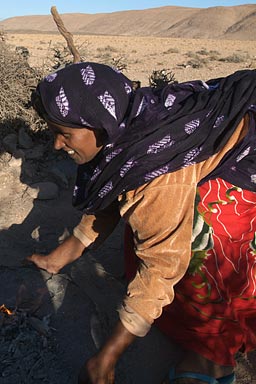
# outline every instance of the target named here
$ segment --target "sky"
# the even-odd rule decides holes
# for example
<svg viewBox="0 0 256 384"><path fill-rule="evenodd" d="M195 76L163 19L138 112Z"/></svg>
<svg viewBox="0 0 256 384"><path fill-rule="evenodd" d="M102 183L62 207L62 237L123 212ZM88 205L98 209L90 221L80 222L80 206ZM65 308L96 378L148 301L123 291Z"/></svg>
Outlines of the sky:
<svg viewBox="0 0 256 384"><path fill-rule="evenodd" d="M135 10L159 7L164 6L177 6L197 8L205 8L217 6L233 6L245 4L255 4L256 0L182 0L173 0L169 1L165 0L95 0L91 1L83 0L32 0L28 1L18 0L0 0L0 19L4 19L15 16L34 15L45 15L50 14L50 10L51 6L56 6L58 11L60 14L67 13L104 13L128 10Z"/></svg>

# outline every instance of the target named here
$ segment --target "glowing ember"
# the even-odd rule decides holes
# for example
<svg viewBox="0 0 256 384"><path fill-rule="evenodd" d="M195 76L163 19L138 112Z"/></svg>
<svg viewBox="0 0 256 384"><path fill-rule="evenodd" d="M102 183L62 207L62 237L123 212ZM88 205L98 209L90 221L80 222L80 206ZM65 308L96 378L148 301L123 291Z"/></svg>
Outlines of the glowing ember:
<svg viewBox="0 0 256 384"><path fill-rule="evenodd" d="M2 312L8 315L13 315L13 311L12 311L7 308L6 307L4 304L0 306L0 312Z"/></svg>

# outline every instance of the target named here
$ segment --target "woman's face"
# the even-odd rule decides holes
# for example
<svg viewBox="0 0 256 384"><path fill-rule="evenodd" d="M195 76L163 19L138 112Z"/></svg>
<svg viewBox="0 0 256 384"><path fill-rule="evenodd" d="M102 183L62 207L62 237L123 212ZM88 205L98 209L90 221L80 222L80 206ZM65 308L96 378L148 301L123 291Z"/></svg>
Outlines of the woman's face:
<svg viewBox="0 0 256 384"><path fill-rule="evenodd" d="M94 131L88 128L72 128L66 127L53 123L48 123L49 129L53 132L54 136L54 148L57 150L63 150L78 164L83 164L88 162L93 159L102 148L102 144Z"/></svg>

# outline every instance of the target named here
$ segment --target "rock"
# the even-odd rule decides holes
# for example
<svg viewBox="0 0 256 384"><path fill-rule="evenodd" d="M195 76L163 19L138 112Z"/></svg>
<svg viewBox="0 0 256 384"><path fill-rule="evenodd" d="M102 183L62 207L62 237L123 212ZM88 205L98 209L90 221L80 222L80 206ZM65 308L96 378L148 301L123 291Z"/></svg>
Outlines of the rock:
<svg viewBox="0 0 256 384"><path fill-rule="evenodd" d="M22 172L21 174L22 182L25 182L26 184L26 179L28 179L32 180L36 173L36 170L34 165L30 163L26 162L24 162L22 166Z"/></svg>
<svg viewBox="0 0 256 384"><path fill-rule="evenodd" d="M22 158L19 157L19 158L12 157L9 162L10 163L8 163L10 167L14 168L19 167L19 169L22 165L22 161L23 162Z"/></svg>
<svg viewBox="0 0 256 384"><path fill-rule="evenodd" d="M5 172L4 171L5 166L9 163L10 159L11 161L12 155L10 153L5 151L6 152L1 153L0 151L0 156L1 168L1 172Z"/></svg>
<svg viewBox="0 0 256 384"><path fill-rule="evenodd" d="M40 241L40 226L37 226L31 233L31 238L38 242Z"/></svg>
<svg viewBox="0 0 256 384"><path fill-rule="evenodd" d="M26 191L32 198L40 200L48 200L57 199L59 195L59 189L57 185L55 183L51 182L39 182L37 183L31 184L26 190Z"/></svg>
<svg viewBox="0 0 256 384"><path fill-rule="evenodd" d="M11 133L4 137L2 142L4 149L8 152L12 154L16 151L17 147L18 138L16 134L15 133Z"/></svg>
<svg viewBox="0 0 256 384"><path fill-rule="evenodd" d="M24 162L25 158L24 151L21 149L16 149L16 151L12 154L14 158L18 159L19 158L23 160Z"/></svg>
<svg viewBox="0 0 256 384"><path fill-rule="evenodd" d="M15 49L16 52L21 55L24 59L28 59L29 55L29 51L27 47L21 46L16 46Z"/></svg>
<svg viewBox="0 0 256 384"><path fill-rule="evenodd" d="M33 141L26 131L25 132L24 128L19 129L18 142L20 148L29 149L33 147Z"/></svg>

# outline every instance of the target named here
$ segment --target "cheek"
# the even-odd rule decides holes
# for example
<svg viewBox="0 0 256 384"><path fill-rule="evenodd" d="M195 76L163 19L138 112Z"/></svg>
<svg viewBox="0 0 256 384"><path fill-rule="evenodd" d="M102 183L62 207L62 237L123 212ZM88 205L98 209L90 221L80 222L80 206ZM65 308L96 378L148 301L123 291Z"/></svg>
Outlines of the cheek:
<svg viewBox="0 0 256 384"><path fill-rule="evenodd" d="M73 136L72 144L72 148L82 157L87 161L92 159L92 158L96 156L96 155L100 149L101 148L97 147L96 141L96 137L89 131L87 132L86 130L86 132L80 135L78 135L74 138Z"/></svg>
<svg viewBox="0 0 256 384"><path fill-rule="evenodd" d="M74 139L70 139L68 143L69 146L75 150L79 151L80 149L80 152L83 147L83 143L82 145L83 141L82 140L78 140L80 139L78 138Z"/></svg>
<svg viewBox="0 0 256 384"><path fill-rule="evenodd" d="M73 146L75 147L73 147L76 152L81 156L86 158L90 156L92 152L92 150L91 146L87 144L85 145L82 144L82 140L80 143L75 143L77 144Z"/></svg>

